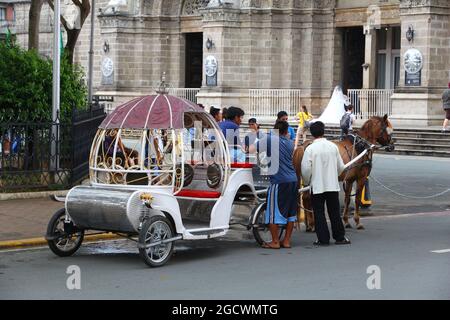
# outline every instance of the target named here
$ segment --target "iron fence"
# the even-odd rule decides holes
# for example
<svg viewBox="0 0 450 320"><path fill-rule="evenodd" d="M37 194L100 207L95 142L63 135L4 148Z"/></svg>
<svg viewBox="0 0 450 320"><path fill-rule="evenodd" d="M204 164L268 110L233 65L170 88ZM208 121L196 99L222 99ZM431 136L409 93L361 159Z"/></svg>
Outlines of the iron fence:
<svg viewBox="0 0 450 320"><path fill-rule="evenodd" d="M357 118L365 120L370 118L374 116L383 116L386 114L390 116L392 115L392 100L391 98L395 90L389 89L348 89L348 95L350 102L355 108L354 112Z"/></svg>
<svg viewBox="0 0 450 320"><path fill-rule="evenodd" d="M282 110L286 111L288 115L293 116L300 112L301 100L301 90L297 89L249 89L249 107L245 110L247 114L263 118L269 118L271 119L276 118L278 112Z"/></svg>
<svg viewBox="0 0 450 320"><path fill-rule="evenodd" d="M25 123L19 122L0 123L0 192L7 192L29 190L61 189L70 187L82 180L88 173L88 163L90 147L98 127L106 116L103 107L93 106L86 111L79 111L73 114L71 121L65 122L44 122L40 123L32 122Z"/></svg>

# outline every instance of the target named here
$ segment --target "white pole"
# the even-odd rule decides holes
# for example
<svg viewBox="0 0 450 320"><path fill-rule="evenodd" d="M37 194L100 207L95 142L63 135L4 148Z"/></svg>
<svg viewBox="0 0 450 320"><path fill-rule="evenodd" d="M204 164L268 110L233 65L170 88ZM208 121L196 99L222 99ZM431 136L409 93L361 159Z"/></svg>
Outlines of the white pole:
<svg viewBox="0 0 450 320"><path fill-rule="evenodd" d="M93 73L93 64L94 52L93 48L94 42L94 27L95 21L94 17L95 13L95 0L91 0L91 20L90 39L89 60L89 64L88 95L88 104L92 104L92 93Z"/></svg>
<svg viewBox="0 0 450 320"><path fill-rule="evenodd" d="M51 155L51 167L54 171L58 169L57 150L57 141L59 144L59 133L58 126L59 122L60 100L60 32L60 0L54 0L54 32L53 55L53 88L52 111L52 120L54 124L52 126L52 132Z"/></svg>

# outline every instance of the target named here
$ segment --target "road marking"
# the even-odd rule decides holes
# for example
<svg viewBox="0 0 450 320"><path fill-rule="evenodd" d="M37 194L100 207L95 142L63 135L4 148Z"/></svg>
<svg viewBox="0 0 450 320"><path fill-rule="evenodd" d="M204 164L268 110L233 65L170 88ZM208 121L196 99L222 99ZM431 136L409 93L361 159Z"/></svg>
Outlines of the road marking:
<svg viewBox="0 0 450 320"><path fill-rule="evenodd" d="M446 253L450 253L450 249L446 249L442 250L430 251L433 253L442 254Z"/></svg>
<svg viewBox="0 0 450 320"><path fill-rule="evenodd" d="M450 215L450 211L445 211L443 212L433 212L421 213L401 214L393 214L373 216L362 216L361 219L374 220L379 220L397 218L401 218L418 217L425 216L442 217Z"/></svg>

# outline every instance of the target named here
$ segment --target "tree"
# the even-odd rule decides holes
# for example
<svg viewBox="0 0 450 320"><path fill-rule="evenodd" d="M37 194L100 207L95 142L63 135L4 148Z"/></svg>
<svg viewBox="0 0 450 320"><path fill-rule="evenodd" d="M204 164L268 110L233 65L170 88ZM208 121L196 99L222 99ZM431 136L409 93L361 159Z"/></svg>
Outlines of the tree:
<svg viewBox="0 0 450 320"><path fill-rule="evenodd" d="M79 20L80 24L79 25L79 29L73 28L69 24L61 14L61 22L65 29L67 33L67 41L65 49L68 53L67 55L69 63L73 64L73 58L75 47L83 25L87 17L89 16L91 7L90 0L72 0L73 3L79 8L80 14ZM54 10L54 4L53 0L47 0L50 7Z"/></svg>
<svg viewBox="0 0 450 320"><path fill-rule="evenodd" d="M90 0L71 0L74 5L78 7L80 15L78 28L74 28L61 14L60 20L67 34L67 42L65 48L64 48L68 53L67 57L70 64L74 63L73 62L74 50L83 25L87 17L89 16L91 7ZM29 37L29 43L28 48L39 50L39 30L40 14L44 1L48 3L52 10L54 10L54 0L32 0L29 15L30 20L28 33Z"/></svg>
<svg viewBox="0 0 450 320"><path fill-rule="evenodd" d="M40 18L42 6L45 0L32 0L29 13L29 24L28 37L29 35L28 42L28 50L34 49L39 50L39 28Z"/></svg>
<svg viewBox="0 0 450 320"><path fill-rule="evenodd" d="M46 122L51 121L52 107L52 60L39 56L36 50L25 51L15 44L11 47L0 42L0 87L0 122ZM61 60L61 109L60 118L62 122L70 121L73 109L82 109L86 107L87 89L84 83L84 75L80 66L69 64L66 54Z"/></svg>

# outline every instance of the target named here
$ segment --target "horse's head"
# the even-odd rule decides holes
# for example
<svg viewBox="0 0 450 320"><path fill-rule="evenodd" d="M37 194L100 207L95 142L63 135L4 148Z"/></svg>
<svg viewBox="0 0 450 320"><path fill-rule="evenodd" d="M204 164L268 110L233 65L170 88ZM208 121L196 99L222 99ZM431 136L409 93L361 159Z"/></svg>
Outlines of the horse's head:
<svg viewBox="0 0 450 320"><path fill-rule="evenodd" d="M367 137L367 139L373 143L379 143L381 146L386 147L386 151L393 151L395 147L394 148L394 143L393 136L394 130L392 125L388 118L388 114L383 117L374 117L364 124L362 129Z"/></svg>

